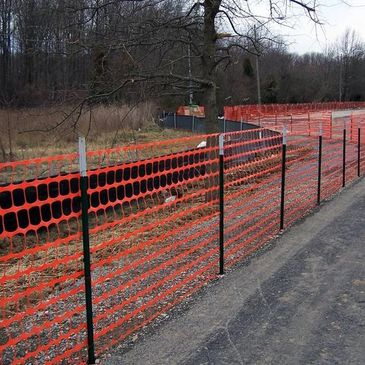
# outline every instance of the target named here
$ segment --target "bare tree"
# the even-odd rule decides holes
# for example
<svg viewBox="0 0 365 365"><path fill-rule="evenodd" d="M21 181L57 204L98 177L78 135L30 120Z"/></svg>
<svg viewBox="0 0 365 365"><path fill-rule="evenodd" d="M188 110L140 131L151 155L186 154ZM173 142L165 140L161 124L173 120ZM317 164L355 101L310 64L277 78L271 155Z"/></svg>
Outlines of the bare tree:
<svg viewBox="0 0 365 365"><path fill-rule="evenodd" d="M217 72L220 67L226 67L232 60L232 54L236 48L251 52L256 39L246 31L254 22L268 29L271 21L284 22L288 12L288 3L284 0L268 0L266 14L258 15L252 9L257 6L256 1L216 0L207 0L200 2L176 2L179 6L172 7L172 1L146 1L122 7L126 15L130 9L140 16L138 20L128 24L128 33L120 29L115 38L108 41L108 36L103 36L103 51L97 59L95 68L103 86L110 86L103 77L108 73L107 58L114 54L121 54L130 61L129 68L126 72L112 79L117 80L122 76L121 82L124 86L139 82L143 83L144 89L157 89L162 93L187 94L194 90L206 107L206 117L212 132L218 130L217 119L218 114L217 95ZM108 9L119 6L121 1L110 1L106 3L100 0L87 9L91 11L91 19L98 17L101 11L108 13ZM300 8L316 22L315 1L305 1L289 0L293 5ZM189 75L186 69L187 57L193 58L193 72ZM110 92L104 88L94 96L102 97L110 96ZM183 52L187 45L191 50L191 56ZM114 83L110 90L120 91L118 85Z"/></svg>
<svg viewBox="0 0 365 365"><path fill-rule="evenodd" d="M353 82L357 75L353 74L353 67L356 62L360 59L364 57L365 50L364 45L361 41L359 36L354 30L346 29L345 33L341 36L336 45L336 49L339 66L339 101L345 100L349 100L350 94L350 84Z"/></svg>
<svg viewBox="0 0 365 365"><path fill-rule="evenodd" d="M12 96L9 95L10 91L10 86L12 74L11 69L11 59L12 45L11 41L12 29L13 5L12 0L3 0L0 4L0 36L1 58L1 79L2 87L0 91L2 95L0 96L5 100Z"/></svg>
<svg viewBox="0 0 365 365"><path fill-rule="evenodd" d="M272 23L286 25L295 16L301 13L316 22L316 0L206 0L202 1L160 0L127 1L117 0L3 0L0 9L0 56L1 94L15 95L14 103L22 104L64 101L78 102L73 112L50 128L56 128L70 120L70 127L76 126L75 121L83 106L118 101L133 105L138 100L154 99L172 106L189 101L189 96L193 91L195 102L206 105L206 115L211 131L216 131L218 111L227 96L232 95L232 101L239 102L248 97L254 101L252 79L240 71L245 67L247 71L253 64L255 55L260 55L262 101L303 101L309 98L333 98L334 93L338 95L338 85L335 91L329 81L332 77L322 80L323 69L328 74L333 72L334 56L303 56L289 55L287 50L275 48L276 38L270 30ZM362 57L352 58L351 64L342 64L344 75L346 66L353 71L343 78L344 91L347 99L356 94L361 98L362 92L352 76L355 68L361 73ZM313 71L319 82L312 81ZM326 84L331 93L323 91ZM256 37L252 30L256 26ZM308 74L300 70L307 69Z"/></svg>

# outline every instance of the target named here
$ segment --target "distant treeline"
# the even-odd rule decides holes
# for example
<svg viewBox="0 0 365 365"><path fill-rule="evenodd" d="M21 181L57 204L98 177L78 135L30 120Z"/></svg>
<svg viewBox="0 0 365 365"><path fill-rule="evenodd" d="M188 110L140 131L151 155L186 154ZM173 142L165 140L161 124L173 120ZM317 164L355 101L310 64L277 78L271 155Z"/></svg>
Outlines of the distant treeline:
<svg viewBox="0 0 365 365"><path fill-rule="evenodd" d="M195 103L203 103L204 87L211 87L202 77L208 73L204 71L205 61L200 53L204 43L202 10L187 11L185 1L157 0L141 1L73 0L2 0L0 7L0 106L26 106L73 101L87 97L99 96L101 101L116 100L131 103L139 100L158 99L160 105L167 108L187 103L192 92ZM344 100L365 100L365 48L354 32L348 31L336 45L332 45L324 54L292 55L280 41L272 42L267 35L240 37L241 47L230 47L232 37L224 33L217 33L216 52L216 86L219 105L257 103L257 62L259 66L262 103L276 103Z"/></svg>

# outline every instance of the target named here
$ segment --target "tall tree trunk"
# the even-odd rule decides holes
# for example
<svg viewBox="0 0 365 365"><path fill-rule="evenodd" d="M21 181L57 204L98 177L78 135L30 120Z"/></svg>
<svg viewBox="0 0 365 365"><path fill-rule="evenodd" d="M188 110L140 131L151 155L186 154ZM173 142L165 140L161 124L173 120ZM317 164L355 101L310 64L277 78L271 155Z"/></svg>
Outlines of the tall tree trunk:
<svg viewBox="0 0 365 365"><path fill-rule="evenodd" d="M1 21L2 26L1 28L2 34L0 38L2 51L1 79L2 85L2 95L6 101L9 97L9 87L11 79L10 69L11 53L11 27L12 5L11 0L4 0L2 4L0 11Z"/></svg>
<svg viewBox="0 0 365 365"><path fill-rule="evenodd" d="M202 70L203 78L210 81L210 85L206 86L204 91L205 105L205 111L207 132L219 132L218 117L216 75L216 68L215 59L217 36L215 25L215 19L221 4L221 0L204 0L204 42L202 58ZM214 173L218 172L218 137L209 137L207 141L207 146L210 147L217 147L217 148L209 153L209 159L211 164L207 166L207 173ZM206 201L218 200L218 176L211 176L206 181L206 188L209 189L214 188L214 191L208 191L206 195Z"/></svg>
<svg viewBox="0 0 365 365"><path fill-rule="evenodd" d="M204 26L203 30L204 34L204 43L202 55L202 68L203 78L210 81L212 83L205 88L204 92L206 120L207 120L207 128L209 132L218 132L218 112L217 101L216 70L215 58L217 37L215 25L215 19L218 13L222 0L204 0Z"/></svg>

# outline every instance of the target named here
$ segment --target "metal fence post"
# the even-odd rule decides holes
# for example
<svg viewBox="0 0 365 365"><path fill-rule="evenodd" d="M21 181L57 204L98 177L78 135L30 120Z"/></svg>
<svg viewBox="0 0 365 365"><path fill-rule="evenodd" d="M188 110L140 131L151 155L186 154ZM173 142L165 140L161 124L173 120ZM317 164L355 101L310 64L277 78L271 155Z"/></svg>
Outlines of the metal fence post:
<svg viewBox="0 0 365 365"><path fill-rule="evenodd" d="M287 132L285 126L283 130L282 145L282 169L281 190L281 195L280 216L280 230L284 230L284 222L285 202L285 188L286 158L287 137Z"/></svg>
<svg viewBox="0 0 365 365"><path fill-rule="evenodd" d="M346 179L346 128L344 128L343 133L343 176L342 187L345 187Z"/></svg>
<svg viewBox="0 0 365 365"><path fill-rule="evenodd" d="M321 122L320 127L319 143L318 160L318 177L317 196L317 203L319 206L321 199L321 179L322 161L322 142L323 136L322 138L323 133L322 128L322 124Z"/></svg>
<svg viewBox="0 0 365 365"><path fill-rule="evenodd" d="M86 160L86 146L84 137L79 137L79 156L80 178L81 203L82 213L82 227L84 268L85 288L86 311L87 327L88 357L88 364L95 364L95 353L94 336L93 321L92 298L90 252L89 231L88 212L89 204L87 191L88 187L88 182Z"/></svg>
<svg viewBox="0 0 365 365"><path fill-rule="evenodd" d="M174 129L177 129L177 122L176 113L174 113Z"/></svg>
<svg viewBox="0 0 365 365"><path fill-rule="evenodd" d="M219 138L219 207L220 211L219 232L219 250L220 254L219 265L219 274L222 275L224 274L224 135L220 133Z"/></svg>
<svg viewBox="0 0 365 365"><path fill-rule="evenodd" d="M358 149L358 164L357 169L358 177L360 177L360 168L361 156L361 152L360 137L360 133L361 131L359 127L358 130L358 138L357 142L358 146L357 145Z"/></svg>
<svg viewBox="0 0 365 365"><path fill-rule="evenodd" d="M195 117L193 114L192 119L192 132L194 132L195 122Z"/></svg>

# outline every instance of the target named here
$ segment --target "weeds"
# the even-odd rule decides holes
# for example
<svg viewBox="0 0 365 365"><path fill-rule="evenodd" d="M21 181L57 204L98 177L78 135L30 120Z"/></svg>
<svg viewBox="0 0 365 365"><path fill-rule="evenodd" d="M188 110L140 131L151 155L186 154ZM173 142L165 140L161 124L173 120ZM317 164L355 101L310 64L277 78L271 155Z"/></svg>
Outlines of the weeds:
<svg viewBox="0 0 365 365"><path fill-rule="evenodd" d="M85 107L80 115L73 115L56 128L73 107L69 106L25 109L0 109L0 162L29 159L47 155L56 155L77 152L77 136L86 136L88 149L93 150L104 148L141 143L190 135L188 131L164 130L157 125L155 118L157 114L156 107L151 103L142 103L137 106L130 107L126 105L110 106Z"/></svg>

